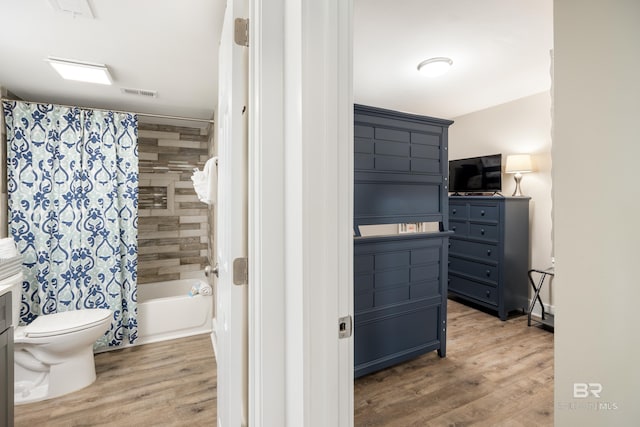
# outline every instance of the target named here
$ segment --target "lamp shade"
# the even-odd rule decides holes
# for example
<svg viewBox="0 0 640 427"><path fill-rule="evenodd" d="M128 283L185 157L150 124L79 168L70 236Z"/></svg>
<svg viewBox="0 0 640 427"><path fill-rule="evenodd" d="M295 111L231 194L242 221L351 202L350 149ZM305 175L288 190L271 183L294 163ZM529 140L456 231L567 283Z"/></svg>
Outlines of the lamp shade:
<svg viewBox="0 0 640 427"><path fill-rule="evenodd" d="M508 155L506 160L506 164L505 173L525 173L533 171L531 160L531 156L527 154L523 154L519 155Z"/></svg>

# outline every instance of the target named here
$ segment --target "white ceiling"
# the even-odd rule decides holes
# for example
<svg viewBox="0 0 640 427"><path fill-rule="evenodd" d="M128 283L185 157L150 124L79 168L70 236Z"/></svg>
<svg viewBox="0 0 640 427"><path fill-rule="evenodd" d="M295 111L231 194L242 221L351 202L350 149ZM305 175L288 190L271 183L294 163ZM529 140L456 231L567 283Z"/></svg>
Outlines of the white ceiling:
<svg viewBox="0 0 640 427"><path fill-rule="evenodd" d="M219 36L225 5L225 0L89 0L95 20L55 12L47 0L0 0L1 31L0 46L0 84L16 95L26 100L132 111L210 119L217 104L217 64ZM44 60L50 56L108 65L115 85L107 86L63 80ZM158 91L157 99L120 93L121 88L132 88Z"/></svg>
<svg viewBox="0 0 640 427"><path fill-rule="evenodd" d="M550 51L553 45L552 0L393 0L354 0L354 92L357 103L449 119L544 91L550 88ZM431 80L417 72L418 62L433 57L450 57L454 62L448 74Z"/></svg>
<svg viewBox="0 0 640 427"><path fill-rule="evenodd" d="M55 12L47 0L0 0L1 29L0 46L0 85L26 100L209 119L217 103L217 50L225 0L89 0L95 20ZM354 0L354 96L357 103L445 118L451 118L547 90L550 86L549 69L549 51L552 47L552 0ZM114 77L114 86L103 86L62 80L44 60L49 56L106 64ZM436 79L428 79L418 73L416 67L420 61L437 55L453 58L453 67L447 75ZM121 87L158 91L158 98L148 98L120 93Z"/></svg>

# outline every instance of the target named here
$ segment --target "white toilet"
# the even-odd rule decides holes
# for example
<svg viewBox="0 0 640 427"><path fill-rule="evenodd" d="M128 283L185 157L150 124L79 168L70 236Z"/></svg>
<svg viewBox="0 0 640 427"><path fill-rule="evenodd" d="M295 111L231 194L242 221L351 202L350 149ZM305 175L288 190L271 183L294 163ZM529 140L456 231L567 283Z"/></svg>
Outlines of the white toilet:
<svg viewBox="0 0 640 427"><path fill-rule="evenodd" d="M38 316L30 325L16 327L14 333L14 398L15 404L29 403L56 397L84 388L96 380L93 346L96 340L108 330L113 315L110 309L85 309ZM13 324L17 325L17 298L13 298Z"/></svg>

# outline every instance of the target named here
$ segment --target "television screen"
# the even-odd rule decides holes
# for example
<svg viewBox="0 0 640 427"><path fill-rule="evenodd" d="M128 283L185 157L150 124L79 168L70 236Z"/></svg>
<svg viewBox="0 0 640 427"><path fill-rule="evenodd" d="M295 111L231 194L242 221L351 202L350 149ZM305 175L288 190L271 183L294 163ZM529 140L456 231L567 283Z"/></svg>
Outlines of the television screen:
<svg viewBox="0 0 640 427"><path fill-rule="evenodd" d="M497 192L501 191L501 154L454 160L449 161L449 192L463 192L467 193L476 192Z"/></svg>

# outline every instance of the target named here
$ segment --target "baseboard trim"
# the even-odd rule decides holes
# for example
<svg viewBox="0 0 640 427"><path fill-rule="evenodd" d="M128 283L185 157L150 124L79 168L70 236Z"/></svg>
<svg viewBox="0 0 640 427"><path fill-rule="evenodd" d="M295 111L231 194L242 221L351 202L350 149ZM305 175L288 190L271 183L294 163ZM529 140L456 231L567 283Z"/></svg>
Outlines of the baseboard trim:
<svg viewBox="0 0 640 427"><path fill-rule="evenodd" d="M549 313L555 315L555 307L554 305L546 304L545 302L544 307L545 313ZM541 311L540 304L541 303L537 302L534 307L532 313L534 315L541 317ZM529 303L529 307L531 303L531 301L530 300Z"/></svg>

